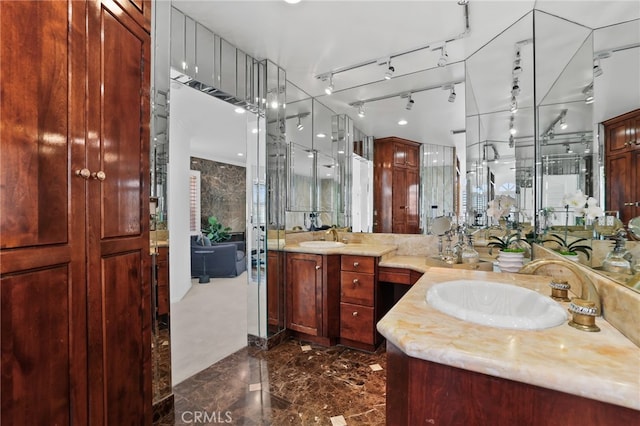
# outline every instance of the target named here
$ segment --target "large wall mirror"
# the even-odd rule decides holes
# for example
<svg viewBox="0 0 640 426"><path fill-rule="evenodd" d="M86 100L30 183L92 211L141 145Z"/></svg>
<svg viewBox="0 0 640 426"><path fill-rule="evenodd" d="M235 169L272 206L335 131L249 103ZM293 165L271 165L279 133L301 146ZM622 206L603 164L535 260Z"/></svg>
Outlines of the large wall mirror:
<svg viewBox="0 0 640 426"><path fill-rule="evenodd" d="M466 134L467 138L466 157L466 223L476 226L486 226L497 225L500 217L486 216L487 204L497 196L508 196L515 199L517 208L507 214L510 220L524 224L531 224L534 211L533 171L534 163L534 108L533 13L528 13L466 60Z"/></svg>

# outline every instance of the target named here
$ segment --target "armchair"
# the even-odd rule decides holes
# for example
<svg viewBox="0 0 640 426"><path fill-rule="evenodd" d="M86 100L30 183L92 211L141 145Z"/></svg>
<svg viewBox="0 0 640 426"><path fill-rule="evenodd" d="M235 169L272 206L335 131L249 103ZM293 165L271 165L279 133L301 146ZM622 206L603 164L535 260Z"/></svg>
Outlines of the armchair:
<svg viewBox="0 0 640 426"><path fill-rule="evenodd" d="M191 237L191 277L198 277L200 283L208 283L210 277L234 277L239 275L246 270L246 258L243 241L234 242L216 243L205 245L208 241L203 239L199 241L197 237Z"/></svg>

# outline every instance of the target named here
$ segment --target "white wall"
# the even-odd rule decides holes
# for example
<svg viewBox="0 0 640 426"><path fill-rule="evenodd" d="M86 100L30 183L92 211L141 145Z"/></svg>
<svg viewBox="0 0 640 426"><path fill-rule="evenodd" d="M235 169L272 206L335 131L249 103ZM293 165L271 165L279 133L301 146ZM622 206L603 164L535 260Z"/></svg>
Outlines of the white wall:
<svg viewBox="0 0 640 426"><path fill-rule="evenodd" d="M190 169L189 130L180 116L179 111L184 111L186 106L182 104L182 98L178 96L172 96L171 101L170 128L168 175L168 222L170 245L170 302L174 303L182 299L191 287L189 213L189 173ZM172 83L172 90L174 85L179 83Z"/></svg>

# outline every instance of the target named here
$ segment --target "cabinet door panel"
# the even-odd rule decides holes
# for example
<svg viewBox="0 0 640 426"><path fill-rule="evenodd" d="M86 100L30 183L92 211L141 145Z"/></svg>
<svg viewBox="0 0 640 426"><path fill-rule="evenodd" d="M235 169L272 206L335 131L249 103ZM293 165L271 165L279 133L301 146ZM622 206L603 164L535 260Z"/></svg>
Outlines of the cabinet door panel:
<svg viewBox="0 0 640 426"><path fill-rule="evenodd" d="M420 231L419 202L420 182L419 170L409 169L407 172L406 190L407 194L406 207L405 211L406 217L406 233L419 233Z"/></svg>
<svg viewBox="0 0 640 426"><path fill-rule="evenodd" d="M605 183L606 181L606 210L619 210L619 218L626 224L631 217L634 208L624 204L631 201L632 196L630 192L632 174L634 171L630 167L630 155L623 153L614 157L608 157L606 165L607 165Z"/></svg>
<svg viewBox="0 0 640 426"><path fill-rule="evenodd" d="M322 290L321 269L322 263L321 256L306 254L293 254L287 256L287 284L288 296L287 325L290 329L311 335L318 336L322 335Z"/></svg>
<svg viewBox="0 0 640 426"><path fill-rule="evenodd" d="M630 139L630 130L628 126L628 120L624 120L616 123L614 123L607 127L606 133L607 135L607 142L606 151L609 153L614 153L625 150L627 149L627 145Z"/></svg>
<svg viewBox="0 0 640 426"><path fill-rule="evenodd" d="M89 344L92 350L89 365L92 378L89 391L91 424L147 424L151 422L151 358L150 325L151 319L151 274L149 250L149 76L150 38L148 33L114 2L90 2L88 9L88 99L92 100L88 106L87 167L93 172L104 171L104 179L93 178L88 180L88 252Z"/></svg>
<svg viewBox="0 0 640 426"><path fill-rule="evenodd" d="M86 181L72 172L85 166L84 137L85 133L86 9L84 2L0 1L0 62L3 66L0 101L0 272L0 336L2 377L0 423L4 425L49 424L87 424L87 353L86 330L85 197Z"/></svg>

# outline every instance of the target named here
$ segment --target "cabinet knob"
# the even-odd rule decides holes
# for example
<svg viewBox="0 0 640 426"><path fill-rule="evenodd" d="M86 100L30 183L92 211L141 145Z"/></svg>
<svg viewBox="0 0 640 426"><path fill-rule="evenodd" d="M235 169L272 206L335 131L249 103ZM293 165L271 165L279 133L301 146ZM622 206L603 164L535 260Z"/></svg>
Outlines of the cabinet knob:
<svg viewBox="0 0 640 426"><path fill-rule="evenodd" d="M357 279L353 279L353 285L354 289L359 283L359 280Z"/></svg>
<svg viewBox="0 0 640 426"><path fill-rule="evenodd" d="M106 179L106 175L103 171L99 171L91 174L91 176L92 178L98 180L103 181Z"/></svg>
<svg viewBox="0 0 640 426"><path fill-rule="evenodd" d="M75 171L75 175L81 177L85 179L88 179L91 175L90 169L84 168L83 169Z"/></svg>
<svg viewBox="0 0 640 426"><path fill-rule="evenodd" d="M316 270L320 270L321 268L321 266L320 265L316 265L315 268Z"/></svg>
<svg viewBox="0 0 640 426"><path fill-rule="evenodd" d="M352 313L352 316L357 317L358 316L358 312L356 311Z"/></svg>
<svg viewBox="0 0 640 426"><path fill-rule="evenodd" d="M359 266L359 262L354 262L353 264L354 268L357 268Z"/></svg>
<svg viewBox="0 0 640 426"><path fill-rule="evenodd" d="M635 203L631 202L626 202L628 203L624 203L624 206L635 206Z"/></svg>

